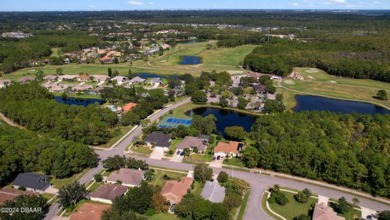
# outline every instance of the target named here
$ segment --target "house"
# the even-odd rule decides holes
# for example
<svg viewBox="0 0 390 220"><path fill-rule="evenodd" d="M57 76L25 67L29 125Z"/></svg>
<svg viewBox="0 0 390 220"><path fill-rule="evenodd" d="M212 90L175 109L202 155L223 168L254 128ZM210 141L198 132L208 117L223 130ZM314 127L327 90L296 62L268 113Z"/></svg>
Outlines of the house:
<svg viewBox="0 0 390 220"><path fill-rule="evenodd" d="M58 76L58 79L62 81L62 80L69 81L76 80L77 79L77 75L60 75L62 76Z"/></svg>
<svg viewBox="0 0 390 220"><path fill-rule="evenodd" d="M191 150L192 150L196 147L198 149L199 153L204 153L207 147L208 143L208 139L205 139L197 137L190 136L186 136L176 147L178 149L184 150L184 149L188 148Z"/></svg>
<svg viewBox="0 0 390 220"><path fill-rule="evenodd" d="M116 172L112 172L107 178L107 183L110 183L115 184L119 182L121 182L122 185L130 187L138 187L141 183L144 177L144 171L140 170L121 168L120 170Z"/></svg>
<svg viewBox="0 0 390 220"><path fill-rule="evenodd" d="M251 77L255 79L259 79L263 74L256 72L251 72L249 75L249 77Z"/></svg>
<svg viewBox="0 0 390 220"><path fill-rule="evenodd" d="M315 206L313 214L312 220L344 220L345 218L338 216L336 212L330 207L325 204L326 203L322 203L318 204L318 202Z"/></svg>
<svg viewBox="0 0 390 220"><path fill-rule="evenodd" d="M102 64L112 64L114 61L111 57L105 56L103 57L99 60Z"/></svg>
<svg viewBox="0 0 390 220"><path fill-rule="evenodd" d="M21 195L34 195L38 194L30 191L23 191L13 188L4 188L0 190L0 206L6 202L6 201L10 201L15 199L17 197Z"/></svg>
<svg viewBox="0 0 390 220"><path fill-rule="evenodd" d="M164 49L162 50L167 50L171 48L172 47L168 44L163 44L160 46Z"/></svg>
<svg viewBox="0 0 390 220"><path fill-rule="evenodd" d="M111 81L116 81L117 83L117 85L121 85L125 83L128 79L127 77L121 76L116 76L112 78Z"/></svg>
<svg viewBox="0 0 390 220"><path fill-rule="evenodd" d="M32 173L20 173L13 182L13 186L17 188L22 187L26 188L26 190L42 193L50 186L49 180L49 176L40 174Z"/></svg>
<svg viewBox="0 0 390 220"><path fill-rule="evenodd" d="M91 85L87 85L83 84L85 85L76 85L72 87L72 90L75 92L85 92L92 89L93 87Z"/></svg>
<svg viewBox="0 0 390 220"><path fill-rule="evenodd" d="M218 182L216 181L212 182L210 181L206 181L206 182L203 189L201 193L201 196L205 199L210 201L214 203L221 203L223 202L225 197L225 193L226 189L224 187L220 186Z"/></svg>
<svg viewBox="0 0 390 220"><path fill-rule="evenodd" d="M193 182L193 178L189 177L182 177L181 181L179 182L175 180L171 180L166 182L163 187L161 191L161 195L165 197L170 203L171 205L175 205L180 203L182 199L187 193L188 190L191 186Z"/></svg>
<svg viewBox="0 0 390 220"><path fill-rule="evenodd" d="M109 51L106 56L111 57L119 57L123 54L121 52L115 51Z"/></svg>
<svg viewBox="0 0 390 220"><path fill-rule="evenodd" d="M127 104L122 107L123 112L125 113L130 111L135 107L137 106L137 103L136 103L131 102Z"/></svg>
<svg viewBox="0 0 390 220"><path fill-rule="evenodd" d="M129 84L136 84L134 83L140 84L146 81L146 79L136 76L137 77L132 78L129 82Z"/></svg>
<svg viewBox="0 0 390 220"><path fill-rule="evenodd" d="M154 84L152 85L159 86L162 82L163 81L159 78L153 78L149 80L149 83Z"/></svg>
<svg viewBox="0 0 390 220"><path fill-rule="evenodd" d="M68 85L58 84L56 85L52 85L50 89L51 92L62 92L66 90L69 86Z"/></svg>
<svg viewBox="0 0 390 220"><path fill-rule="evenodd" d="M240 156L239 150L240 152L243 148L243 143L239 142L231 141L227 143L225 142L219 142L217 146L214 149L214 156L218 158L218 157L222 158L229 157L236 157Z"/></svg>
<svg viewBox="0 0 390 220"><path fill-rule="evenodd" d="M261 94L265 94L267 93L266 88L266 86L261 84L256 84L252 85L252 86L256 93Z"/></svg>
<svg viewBox="0 0 390 220"><path fill-rule="evenodd" d="M109 77L105 75L93 75L91 78L92 80L99 83L107 81L107 80Z"/></svg>
<svg viewBox="0 0 390 220"><path fill-rule="evenodd" d="M86 82L87 81L90 79L90 76L86 74L82 74L78 76L78 81Z"/></svg>
<svg viewBox="0 0 390 220"><path fill-rule="evenodd" d="M113 184L109 183L111 184L106 184L101 186L94 191L90 196L90 198L93 202L94 201L105 203L112 204L112 202L115 198L123 195L127 192L128 188L128 187L121 185L117 184Z"/></svg>
<svg viewBox="0 0 390 220"><path fill-rule="evenodd" d="M272 75L271 78L271 80L282 80L282 77L274 75Z"/></svg>
<svg viewBox="0 0 390 220"><path fill-rule="evenodd" d="M0 80L0 88L2 88L6 87L6 86L11 84L12 81L7 79L3 80Z"/></svg>
<svg viewBox="0 0 390 220"><path fill-rule="evenodd" d="M101 220L104 211L109 209L110 207L110 205L104 204L88 203L84 203L79 207L75 213L71 215L70 220Z"/></svg>
<svg viewBox="0 0 390 220"><path fill-rule="evenodd" d="M148 146L151 146L160 147L164 149L164 151L168 151L169 149L171 139L171 135L165 134L161 132L152 132L154 133L150 133L144 140Z"/></svg>
<svg viewBox="0 0 390 220"><path fill-rule="evenodd" d="M43 78L43 80L48 81L56 81L58 77L59 76L53 75L45 75Z"/></svg>
<svg viewBox="0 0 390 220"><path fill-rule="evenodd" d="M35 77L33 76L25 76L20 78L19 78L18 82L23 84L24 83L31 82L29 81L34 81L35 79Z"/></svg>

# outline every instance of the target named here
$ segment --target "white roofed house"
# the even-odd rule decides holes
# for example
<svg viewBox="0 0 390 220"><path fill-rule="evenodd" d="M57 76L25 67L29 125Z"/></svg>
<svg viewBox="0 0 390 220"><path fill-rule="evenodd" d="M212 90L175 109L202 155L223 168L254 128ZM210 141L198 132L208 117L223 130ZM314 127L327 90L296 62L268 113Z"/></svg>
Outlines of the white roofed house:
<svg viewBox="0 0 390 220"><path fill-rule="evenodd" d="M2 88L6 87L6 86L11 84L12 81L7 79L3 80L0 80L0 88Z"/></svg>
<svg viewBox="0 0 390 220"><path fill-rule="evenodd" d="M123 85L127 80L128 82L128 78L124 76L117 76L112 78L111 77L111 81L115 81L117 84L118 85Z"/></svg>
<svg viewBox="0 0 390 220"><path fill-rule="evenodd" d="M105 75L92 75L91 78L91 80L99 83L107 81L109 77Z"/></svg>
<svg viewBox="0 0 390 220"><path fill-rule="evenodd" d="M130 86L132 84L140 84L145 82L147 80L138 76L137 76L133 78L129 81Z"/></svg>
<svg viewBox="0 0 390 220"><path fill-rule="evenodd" d="M73 91L76 92L86 92L90 90L92 90L93 87L91 85L87 85L83 84L85 85L77 85L73 87L72 88Z"/></svg>

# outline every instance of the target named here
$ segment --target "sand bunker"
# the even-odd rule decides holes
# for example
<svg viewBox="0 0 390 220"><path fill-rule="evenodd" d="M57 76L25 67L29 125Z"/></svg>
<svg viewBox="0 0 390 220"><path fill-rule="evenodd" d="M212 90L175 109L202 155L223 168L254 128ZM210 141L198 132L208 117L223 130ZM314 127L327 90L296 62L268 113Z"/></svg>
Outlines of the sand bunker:
<svg viewBox="0 0 390 220"><path fill-rule="evenodd" d="M285 79L284 82L286 84L291 85L295 85L295 82L294 81L289 79Z"/></svg>
<svg viewBox="0 0 390 220"><path fill-rule="evenodd" d="M306 70L305 71L305 72L310 73L317 73L320 71L316 69L308 69Z"/></svg>

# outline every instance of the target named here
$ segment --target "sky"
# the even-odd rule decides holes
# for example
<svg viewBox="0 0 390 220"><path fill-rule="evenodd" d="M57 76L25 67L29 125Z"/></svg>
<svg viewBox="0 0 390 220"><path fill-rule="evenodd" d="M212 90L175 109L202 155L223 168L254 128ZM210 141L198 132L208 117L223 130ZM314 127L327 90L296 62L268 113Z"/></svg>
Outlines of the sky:
<svg viewBox="0 0 390 220"><path fill-rule="evenodd" d="M0 11L70 11L81 10L85 11L102 10L158 10L179 9L183 10L192 9L366 9L373 9L390 10L390 0L67 0L63 1L57 0L14 0L12 1L5 1L1 2Z"/></svg>

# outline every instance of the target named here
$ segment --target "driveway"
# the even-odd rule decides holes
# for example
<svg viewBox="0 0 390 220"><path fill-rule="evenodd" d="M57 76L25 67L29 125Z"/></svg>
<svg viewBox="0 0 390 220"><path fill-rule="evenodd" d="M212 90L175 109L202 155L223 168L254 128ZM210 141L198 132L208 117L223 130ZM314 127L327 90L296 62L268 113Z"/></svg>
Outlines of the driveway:
<svg viewBox="0 0 390 220"><path fill-rule="evenodd" d="M177 162L182 162L182 161L184 157L185 156L180 155L180 154L182 150L176 149L176 150L170 160L170 161Z"/></svg>
<svg viewBox="0 0 390 220"><path fill-rule="evenodd" d="M209 166L210 165L212 167L218 168L222 168L223 160L224 159L218 159L220 160L215 159L214 161L210 162Z"/></svg>
<svg viewBox="0 0 390 220"><path fill-rule="evenodd" d="M149 158L153 159L160 160L164 157L164 150L162 148L158 147L157 147L155 148L154 148L152 153L151 153Z"/></svg>

